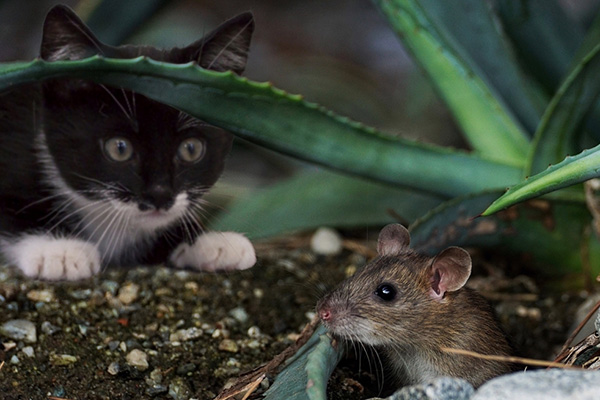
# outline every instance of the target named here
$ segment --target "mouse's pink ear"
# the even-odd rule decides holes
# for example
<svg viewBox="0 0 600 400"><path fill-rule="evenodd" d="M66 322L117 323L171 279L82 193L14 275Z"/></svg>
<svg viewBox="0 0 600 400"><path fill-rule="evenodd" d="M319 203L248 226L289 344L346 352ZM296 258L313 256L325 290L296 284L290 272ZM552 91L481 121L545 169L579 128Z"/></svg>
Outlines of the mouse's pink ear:
<svg viewBox="0 0 600 400"><path fill-rule="evenodd" d="M437 255L432 263L430 283L431 283L431 296L438 300L442 299L447 291L454 291L459 289L464 286L470 275L472 266L471 258L468 252L461 248L457 247L449 247Z"/></svg>
<svg viewBox="0 0 600 400"><path fill-rule="evenodd" d="M403 226L399 224L390 224L383 228L379 235L377 248L379 256L397 255L406 249L410 243L410 236L408 230Z"/></svg>

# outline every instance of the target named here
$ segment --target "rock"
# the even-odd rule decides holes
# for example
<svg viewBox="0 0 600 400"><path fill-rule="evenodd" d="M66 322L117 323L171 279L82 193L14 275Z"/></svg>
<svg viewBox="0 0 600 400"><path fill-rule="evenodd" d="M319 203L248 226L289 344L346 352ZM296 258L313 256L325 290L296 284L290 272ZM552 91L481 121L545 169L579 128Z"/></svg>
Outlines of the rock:
<svg viewBox="0 0 600 400"><path fill-rule="evenodd" d="M600 312L598 312L596 319L594 324L596 333L599 337L600 335Z"/></svg>
<svg viewBox="0 0 600 400"><path fill-rule="evenodd" d="M167 393L168 389L168 388L162 385L159 384L150 386L146 389L146 393L150 396L152 397Z"/></svg>
<svg viewBox="0 0 600 400"><path fill-rule="evenodd" d="M34 343L37 341L37 337L36 326L31 322L27 320L19 319L7 321L0 326L0 334L14 340L22 340L26 343Z"/></svg>
<svg viewBox="0 0 600 400"><path fill-rule="evenodd" d="M23 347L22 352L29 358L33 358L35 355L34 348L31 346L25 346L27 347Z"/></svg>
<svg viewBox="0 0 600 400"><path fill-rule="evenodd" d="M597 399L600 392L600 371L580 371L555 369L513 373L494 379L484 384L476 393L472 400L589 400Z"/></svg>
<svg viewBox="0 0 600 400"><path fill-rule="evenodd" d="M42 332L49 336L52 335L57 332L61 331L61 328L54 325L47 321L43 321L45 322L42 322L41 327Z"/></svg>
<svg viewBox="0 0 600 400"><path fill-rule="evenodd" d="M76 363L78 361L76 357L71 355L65 354L61 354L51 353L49 356L49 360L51 365L56 366L64 366Z"/></svg>
<svg viewBox="0 0 600 400"><path fill-rule="evenodd" d="M26 296L30 300L37 302L43 302L47 303L52 302L55 298L54 293L52 290L46 289L44 290L32 290L28 292Z"/></svg>
<svg viewBox="0 0 600 400"><path fill-rule="evenodd" d="M20 362L19 358L15 355L13 355L10 359L10 363L14 365L18 365Z"/></svg>
<svg viewBox="0 0 600 400"><path fill-rule="evenodd" d="M179 377L175 377L171 382L169 386L168 393L174 400L188 400L192 394L190 389L187 383L184 379Z"/></svg>
<svg viewBox="0 0 600 400"><path fill-rule="evenodd" d="M138 349L134 349L127 354L126 359L127 363L141 371L147 370L149 366L147 359L148 358L147 354L143 351Z"/></svg>
<svg viewBox="0 0 600 400"><path fill-rule="evenodd" d="M343 248L342 245L342 240L339 234L335 230L324 227L320 227L311 238L311 248L314 253L321 255L335 255L340 254Z"/></svg>
<svg viewBox="0 0 600 400"><path fill-rule="evenodd" d="M252 326L248 329L247 334L250 338L258 338L261 336L261 332L259 327L255 326Z"/></svg>
<svg viewBox="0 0 600 400"><path fill-rule="evenodd" d="M249 317L247 313L243 307L237 307L229 311L229 313L234 319L243 324L244 323L249 319Z"/></svg>
<svg viewBox="0 0 600 400"><path fill-rule="evenodd" d="M123 303L121 304L128 305L134 302L138 297L140 288L138 284L133 283L129 283L122 286L119 290L117 298Z"/></svg>
<svg viewBox="0 0 600 400"><path fill-rule="evenodd" d="M474 388L466 381L462 379L446 377L441 377L424 384L410 386L404 387L385 400L470 400L474 392Z"/></svg>
<svg viewBox="0 0 600 400"><path fill-rule="evenodd" d="M233 353L237 353L239 349L238 346L235 341L228 339L223 339L219 344L218 349L224 351L230 352Z"/></svg>
<svg viewBox="0 0 600 400"><path fill-rule="evenodd" d="M107 372L111 375L117 375L120 371L120 366L118 362L111 362L108 367L107 370Z"/></svg>
<svg viewBox="0 0 600 400"><path fill-rule="evenodd" d="M190 327L192 328L178 330L170 335L169 340L171 342L181 342L196 339L202 336L203 330L195 327Z"/></svg>

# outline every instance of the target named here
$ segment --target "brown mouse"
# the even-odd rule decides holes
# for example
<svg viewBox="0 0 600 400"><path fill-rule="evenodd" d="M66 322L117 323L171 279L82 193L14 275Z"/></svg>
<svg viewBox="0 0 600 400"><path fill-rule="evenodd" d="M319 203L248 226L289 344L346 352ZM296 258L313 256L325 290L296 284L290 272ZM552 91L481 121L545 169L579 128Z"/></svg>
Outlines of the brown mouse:
<svg viewBox="0 0 600 400"><path fill-rule="evenodd" d="M468 356L453 354L442 351L442 347L467 350L487 355L508 356L512 351L487 302L481 295L464 286L471 273L471 258L468 252L458 247L449 247L434 257L421 255L409 248L410 238L408 230L401 225L393 224L385 227L380 233L378 243L379 256L320 300L317 306L318 315L330 332L341 339L359 342L379 348L391 365L393 374L402 385L421 383L440 376L451 376L465 379L476 387L494 377L511 371L511 365L501 362L484 360Z"/></svg>

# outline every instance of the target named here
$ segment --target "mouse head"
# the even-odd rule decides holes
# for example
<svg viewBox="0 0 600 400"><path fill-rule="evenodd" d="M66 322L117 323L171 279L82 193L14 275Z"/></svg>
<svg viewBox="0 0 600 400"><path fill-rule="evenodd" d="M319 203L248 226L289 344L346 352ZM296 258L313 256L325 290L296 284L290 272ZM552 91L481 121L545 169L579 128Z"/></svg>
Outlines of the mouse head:
<svg viewBox="0 0 600 400"><path fill-rule="evenodd" d="M443 325L438 317L444 314L442 310L452 307L452 297L448 294L459 289L466 283L471 271L471 258L465 250L455 247L451 247L443 251L433 258L417 253L409 247L410 235L402 225L388 225L380 233L377 247L379 256L322 298L317 307L317 312L323 322L331 332L341 337L373 345L385 344L392 340L415 337L426 328L431 332ZM432 315L439 316L432 319L426 317ZM432 324L425 327L427 320Z"/></svg>
<svg viewBox="0 0 600 400"><path fill-rule="evenodd" d="M471 273L472 264L470 256L464 249L457 247L449 247L441 252L434 258L429 266L425 266L430 288L430 293L431 297L437 300L443 299L445 293L455 291L464 286ZM378 244L378 253L380 257L395 256L400 256L409 252L410 236L408 230L400 224L390 224L383 228L379 235Z"/></svg>

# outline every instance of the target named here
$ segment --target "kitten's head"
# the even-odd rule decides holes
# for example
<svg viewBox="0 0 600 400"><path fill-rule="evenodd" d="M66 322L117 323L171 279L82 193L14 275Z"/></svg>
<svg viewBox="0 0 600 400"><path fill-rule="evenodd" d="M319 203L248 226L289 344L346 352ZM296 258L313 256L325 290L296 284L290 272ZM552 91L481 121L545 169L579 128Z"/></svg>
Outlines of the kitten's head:
<svg viewBox="0 0 600 400"><path fill-rule="evenodd" d="M130 209L141 215L152 215L167 223L175 217L182 217L182 209L197 202L200 196L213 185L223 170L225 158L231 148L232 134L134 92L76 79L61 79L44 82L43 87L43 102L42 112L44 135L41 135L41 145L47 154L45 162L60 189L91 202L106 200ZM232 70L239 74L244 70L253 27L253 16L249 13L244 13L224 23L200 40L186 47L163 50L147 46L109 46L99 41L85 24L66 6L55 6L48 14L44 23L41 57L49 61L82 59L97 54L113 58L133 58L142 55L161 61L176 63L196 62L202 67L219 71Z"/></svg>

